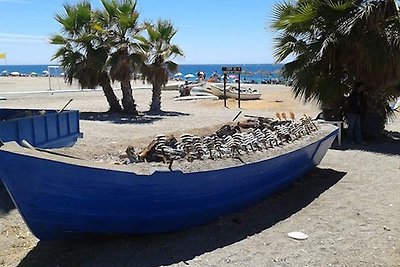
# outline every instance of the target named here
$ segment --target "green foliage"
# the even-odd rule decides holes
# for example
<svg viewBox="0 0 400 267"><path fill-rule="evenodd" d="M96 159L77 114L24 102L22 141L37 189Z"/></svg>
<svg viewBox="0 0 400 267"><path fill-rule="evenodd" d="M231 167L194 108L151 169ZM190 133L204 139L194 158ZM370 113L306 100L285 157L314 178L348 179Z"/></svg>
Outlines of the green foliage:
<svg viewBox="0 0 400 267"><path fill-rule="evenodd" d="M83 1L75 5L64 4L64 13L56 15L55 20L59 22L62 28L62 33L51 37L50 43L61 46L53 56L53 59L58 59L65 72L68 82L71 83L76 78L83 88L95 88L99 83L99 68L101 71L103 63L99 59L104 58L104 55L100 55L101 47L98 46L94 36L94 32L92 27L92 19L93 19L91 6L88 1Z"/></svg>
<svg viewBox="0 0 400 267"><path fill-rule="evenodd" d="M169 72L176 72L179 66L171 60L178 56L183 56L183 52L177 45L171 44L172 39L178 31L173 26L172 22L168 20L163 20L159 19L155 24L148 22L144 23L147 36L147 38L141 36L136 39L140 42L144 63L141 70L145 79L147 79L153 86L153 94L152 101L150 105L150 111L157 113L161 111L161 87L166 84L168 80Z"/></svg>
<svg viewBox="0 0 400 267"><path fill-rule="evenodd" d="M64 13L56 15L55 19L61 26L61 33L51 37L51 43L60 47L54 55L52 59L58 59L66 74L66 79L71 83L76 78L81 86L93 88L100 84L109 90L105 94L107 98L116 98L110 84L110 79L120 81L123 93L122 103L126 112L137 115L136 107L134 103L130 82L134 72L141 71L146 79L152 83L157 95L161 95L160 87L168 81L168 72L177 70L178 65L171 60L174 56L183 56L182 50L177 46L170 43L177 32L169 20L158 20L154 26L150 21L143 24L139 24L139 14L136 10L136 0L101 0L103 10L93 10L89 1L84 0L74 5L64 4ZM140 34L145 30L147 38Z"/></svg>
<svg viewBox="0 0 400 267"><path fill-rule="evenodd" d="M274 6L272 27L276 30L278 35L275 40L274 58L279 63L289 59L291 61L283 66L283 75L287 78L293 80L293 90L296 96L303 98L307 101L317 100L324 107L338 108L342 103L344 94L348 93L355 81L362 80L367 86L367 95L370 112L387 114L387 101L400 95L400 17L396 2L392 0L385 1L381 0L301 0L281 3Z"/></svg>
<svg viewBox="0 0 400 267"><path fill-rule="evenodd" d="M107 0L101 0L104 10L98 14L98 24L104 29L102 36L106 43L110 48L111 53L110 54L109 64L111 68L110 73L112 80L125 81L130 80L135 69L135 64L140 64L140 59L138 62L138 48L135 39L140 33L142 28L139 24L139 14L136 10L136 1L127 0L123 1Z"/></svg>

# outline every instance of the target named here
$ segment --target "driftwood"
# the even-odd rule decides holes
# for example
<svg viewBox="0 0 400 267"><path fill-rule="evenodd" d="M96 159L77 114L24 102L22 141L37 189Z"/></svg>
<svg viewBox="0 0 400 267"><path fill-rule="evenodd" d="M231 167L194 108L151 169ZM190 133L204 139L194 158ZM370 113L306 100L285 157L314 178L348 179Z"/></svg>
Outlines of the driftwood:
<svg viewBox="0 0 400 267"><path fill-rule="evenodd" d="M159 144L158 140L153 140L147 147L138 154L140 161L155 162L163 162L163 160L166 164L166 160L164 156L156 151L157 149L157 145ZM165 136L165 145L168 146L173 147L175 146L177 142L176 138L172 135L167 135L169 136Z"/></svg>
<svg viewBox="0 0 400 267"><path fill-rule="evenodd" d="M128 146L126 150L126 154L128 159L129 159L130 163L132 163L139 162L139 158L137 154L136 154L133 146Z"/></svg>
<svg viewBox="0 0 400 267"><path fill-rule="evenodd" d="M258 127L259 123L259 121L257 120L251 119L247 119L249 120L240 121L237 125L242 128L245 129L253 128Z"/></svg>
<svg viewBox="0 0 400 267"><path fill-rule="evenodd" d="M228 124L227 124L223 126L218 130L215 133L218 137L223 138L223 137L233 135L233 134L241 132L240 127L238 126L232 126Z"/></svg>

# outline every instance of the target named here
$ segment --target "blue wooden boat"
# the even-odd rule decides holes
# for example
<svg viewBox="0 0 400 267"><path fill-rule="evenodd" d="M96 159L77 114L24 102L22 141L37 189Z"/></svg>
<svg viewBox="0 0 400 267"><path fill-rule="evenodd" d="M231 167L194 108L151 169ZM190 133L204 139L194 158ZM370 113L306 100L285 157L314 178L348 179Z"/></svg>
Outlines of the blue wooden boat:
<svg viewBox="0 0 400 267"><path fill-rule="evenodd" d="M60 112L53 110L25 109L0 109L0 138L3 142L14 141L20 143L24 140L28 141L32 146L40 148L56 148L72 146L81 135L79 127L79 111L75 110L67 110Z"/></svg>
<svg viewBox="0 0 400 267"><path fill-rule="evenodd" d="M37 238L44 240L60 239L82 234L139 233L155 233L175 231L204 224L224 215L244 208L270 195L291 184L319 163L337 135L337 127L333 130L319 140L298 149L276 157L239 166L216 170L187 173L179 171L157 171L149 175L139 175L129 171L117 170L118 166L111 165L107 168L87 161L47 153L18 146L14 141L0 146L0 174L6 187L24 220Z"/></svg>

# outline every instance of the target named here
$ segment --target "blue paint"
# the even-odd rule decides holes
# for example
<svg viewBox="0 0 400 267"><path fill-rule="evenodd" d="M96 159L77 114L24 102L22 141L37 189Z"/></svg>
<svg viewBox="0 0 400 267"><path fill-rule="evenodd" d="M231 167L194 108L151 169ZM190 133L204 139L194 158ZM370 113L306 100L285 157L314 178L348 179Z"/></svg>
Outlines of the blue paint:
<svg viewBox="0 0 400 267"><path fill-rule="evenodd" d="M29 109L0 109L0 138L3 142L14 141L21 143L22 139L28 141L32 146L40 148L56 148L72 146L81 135L79 128L79 111L76 110L64 111L60 113L54 110L45 110L45 114L41 115L40 112L43 110Z"/></svg>
<svg viewBox="0 0 400 267"><path fill-rule="evenodd" d="M45 240L60 239L81 234L138 233L154 233L175 231L204 224L214 220L223 215L245 208L293 183L320 162L337 135L337 129L327 136L309 145L277 157L240 166L217 170L192 173L183 173L179 171L163 172L156 172L151 175L139 175L125 171L107 170L77 159L69 159L68 164L63 156L50 156L45 153L21 148L10 143L6 144L0 148L0 174L7 189L31 231L40 239Z"/></svg>

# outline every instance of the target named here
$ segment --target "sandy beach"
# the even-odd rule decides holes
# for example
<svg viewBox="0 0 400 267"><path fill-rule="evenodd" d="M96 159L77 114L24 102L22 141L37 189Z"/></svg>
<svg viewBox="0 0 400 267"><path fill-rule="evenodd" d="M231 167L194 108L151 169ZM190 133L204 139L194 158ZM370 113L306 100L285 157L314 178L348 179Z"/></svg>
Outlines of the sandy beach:
<svg viewBox="0 0 400 267"><path fill-rule="evenodd" d="M69 241L46 242L37 240L30 232L9 197L4 187L0 185L0 266L400 266L400 141L383 137L361 146L350 145L345 142L340 147L335 143L321 163L298 182L282 191L247 209L221 218L204 226L169 234L101 237ZM289 87L281 85L253 85L263 94L260 101L243 101L239 110L236 101L230 100L226 109L221 100L174 101L178 91L163 91L162 96L163 115L146 115L151 98L150 86L137 82L132 82L135 101L142 117L107 115L107 103L101 90L80 90L77 84L70 86L60 80L56 82L57 86L50 90L48 77L0 77L0 101L0 108L22 108L61 109L69 100L74 99L67 109L78 109L81 113L80 125L83 138L78 140L74 147L60 150L98 162L112 161L122 154L128 145L143 149L157 134L200 133L230 121L242 110L239 120L244 119L244 115L274 117L276 112L293 112L300 116L307 114L314 118L320 111L318 107L293 98ZM386 130L396 137L400 137L400 115L386 125ZM287 234L293 231L302 231L308 235L308 240L298 241L290 238ZM116 90L117 97L121 97L121 90Z"/></svg>

